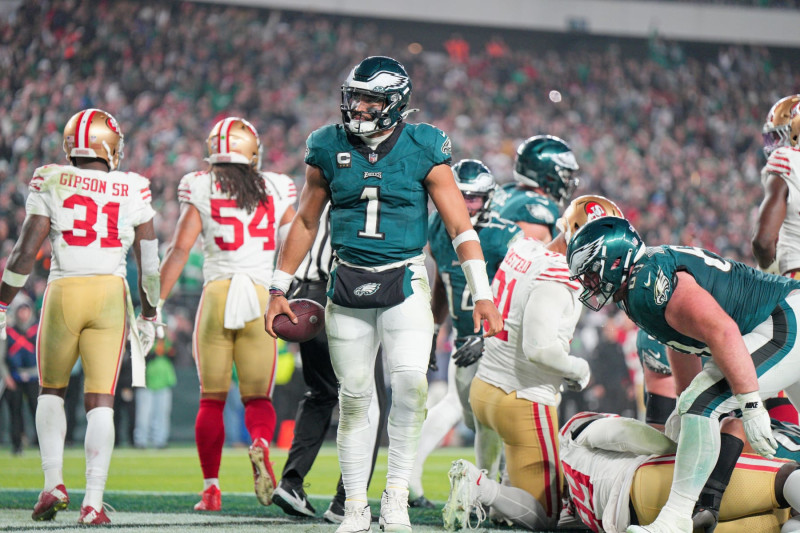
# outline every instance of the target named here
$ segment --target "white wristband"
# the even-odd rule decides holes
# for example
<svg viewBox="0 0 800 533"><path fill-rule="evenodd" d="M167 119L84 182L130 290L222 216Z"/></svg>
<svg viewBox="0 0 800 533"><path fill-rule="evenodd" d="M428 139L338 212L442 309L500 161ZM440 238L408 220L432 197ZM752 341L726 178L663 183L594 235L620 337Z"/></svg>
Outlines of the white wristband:
<svg viewBox="0 0 800 533"><path fill-rule="evenodd" d="M473 229L469 229L456 236L452 241L453 248L457 251L458 247L463 243L467 241L477 241L479 244L480 242L477 232Z"/></svg>
<svg viewBox="0 0 800 533"><path fill-rule="evenodd" d="M30 274L25 274L25 275L16 273L7 268L3 271L2 281L8 285L14 287L23 287L25 284Z"/></svg>
<svg viewBox="0 0 800 533"><path fill-rule="evenodd" d="M278 289L285 293L288 292L291 284L294 279L293 275L283 271L275 269L277 270L274 270L272 280L270 284L270 288Z"/></svg>
<svg viewBox="0 0 800 533"><path fill-rule="evenodd" d="M489 282L485 262L477 259L473 259L462 262L461 266L466 278L469 289L475 302L479 300L493 300L493 294Z"/></svg>
<svg viewBox="0 0 800 533"><path fill-rule="evenodd" d="M141 240L140 242L142 275L155 274L159 274L158 240L156 238L151 240Z"/></svg>

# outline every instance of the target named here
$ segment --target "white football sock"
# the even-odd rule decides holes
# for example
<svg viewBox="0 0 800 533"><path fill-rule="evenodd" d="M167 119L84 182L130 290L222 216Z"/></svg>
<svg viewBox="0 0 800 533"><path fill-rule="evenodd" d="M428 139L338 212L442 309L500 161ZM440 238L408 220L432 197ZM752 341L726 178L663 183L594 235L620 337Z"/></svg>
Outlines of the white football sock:
<svg viewBox="0 0 800 533"><path fill-rule="evenodd" d="M109 407L97 407L86 413L87 423L85 438L86 472L86 491L82 506L89 506L98 510L102 509L104 488L107 480L109 466L114 446L115 431L113 416L113 409Z"/></svg>
<svg viewBox="0 0 800 533"><path fill-rule="evenodd" d="M219 478L208 478L203 480L204 482L204 491L208 489L208 488L212 486L217 486L215 487L220 488L219 482Z"/></svg>
<svg viewBox="0 0 800 533"><path fill-rule="evenodd" d="M367 483L371 461L373 431L370 422L370 410L372 390L360 395L348 394L340 388L339 400L340 404L340 419L337 434L337 448L343 480L348 500L360 500L367 501ZM377 419L373 422L377 426Z"/></svg>
<svg viewBox="0 0 800 533"><path fill-rule="evenodd" d="M64 409L64 401L60 396L49 394L39 395L35 417L35 422L39 444L42 467L44 475L44 490L48 491L63 483L63 454L66 431L66 417Z"/></svg>
<svg viewBox="0 0 800 533"><path fill-rule="evenodd" d="M387 488L408 489L408 482L413 467L423 423L426 417L427 379L425 373L412 369L396 369L391 373L392 391L392 404L388 424L389 446L388 455Z"/></svg>
<svg viewBox="0 0 800 533"><path fill-rule="evenodd" d="M673 522L672 516L690 517L697 500L716 463L719 453L720 445L719 420L703 416L691 414L683 414L681 418L681 427L678 442L673 481L669 497L657 520Z"/></svg>

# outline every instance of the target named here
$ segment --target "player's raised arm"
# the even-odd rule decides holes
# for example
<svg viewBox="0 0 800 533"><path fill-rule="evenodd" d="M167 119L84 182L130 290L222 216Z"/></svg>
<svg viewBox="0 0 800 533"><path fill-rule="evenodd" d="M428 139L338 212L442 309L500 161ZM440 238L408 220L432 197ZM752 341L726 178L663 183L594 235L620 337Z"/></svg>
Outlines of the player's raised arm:
<svg viewBox="0 0 800 533"><path fill-rule="evenodd" d="M475 306L473 313L476 334L480 330L481 320L487 320L487 329L483 336L493 336L503 329L503 320L494 304L483 255L478 236L471 224L468 212L461 193L456 184L450 167L446 165L437 165L430 171L425 180L425 186L439 213L451 238L466 278Z"/></svg>
<svg viewBox="0 0 800 533"><path fill-rule="evenodd" d="M295 324L297 320L289 305L285 296L294 277L294 273L310 249L316 236L323 211L330 197L330 192L322 172L318 167L306 165L306 182L301 192L297 211L281 246L270 289L270 299L265 315L265 330L273 337L278 338L271 326L275 316L286 313Z"/></svg>

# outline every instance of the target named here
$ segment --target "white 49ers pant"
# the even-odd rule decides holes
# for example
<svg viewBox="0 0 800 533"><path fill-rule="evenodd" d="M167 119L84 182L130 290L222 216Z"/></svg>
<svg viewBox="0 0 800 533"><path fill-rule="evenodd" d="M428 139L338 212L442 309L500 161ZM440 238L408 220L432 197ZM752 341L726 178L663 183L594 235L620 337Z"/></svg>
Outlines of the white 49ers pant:
<svg viewBox="0 0 800 533"><path fill-rule="evenodd" d="M402 303L390 308L356 309L340 306L329 301L326 308L326 329L333 368L339 382L340 417L337 438L339 462L348 499L366 499L367 486L372 452L372 438L369 427L378 421L369 420L368 413L373 390L374 377L373 370L379 343L386 354L392 389L392 402L388 422L389 448L387 486L407 488L414 461L421 429L426 414L427 384L426 375L433 332L433 320L430 302L430 290L424 266L413 265L412 294Z"/></svg>

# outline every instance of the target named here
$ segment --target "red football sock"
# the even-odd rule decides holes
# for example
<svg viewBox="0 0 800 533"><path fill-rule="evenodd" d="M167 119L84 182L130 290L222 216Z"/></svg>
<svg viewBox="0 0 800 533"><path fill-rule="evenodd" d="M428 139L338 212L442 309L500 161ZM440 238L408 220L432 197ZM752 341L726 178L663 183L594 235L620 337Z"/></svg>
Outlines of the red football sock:
<svg viewBox="0 0 800 533"><path fill-rule="evenodd" d="M225 436L224 429L223 415L224 401L213 399L201 399L195 425L195 438L204 479L218 478Z"/></svg>
<svg viewBox="0 0 800 533"><path fill-rule="evenodd" d="M264 398L250 399L245 404L245 425L253 441L259 438L264 438L269 444L272 440L274 433L277 419L275 410L271 400Z"/></svg>

